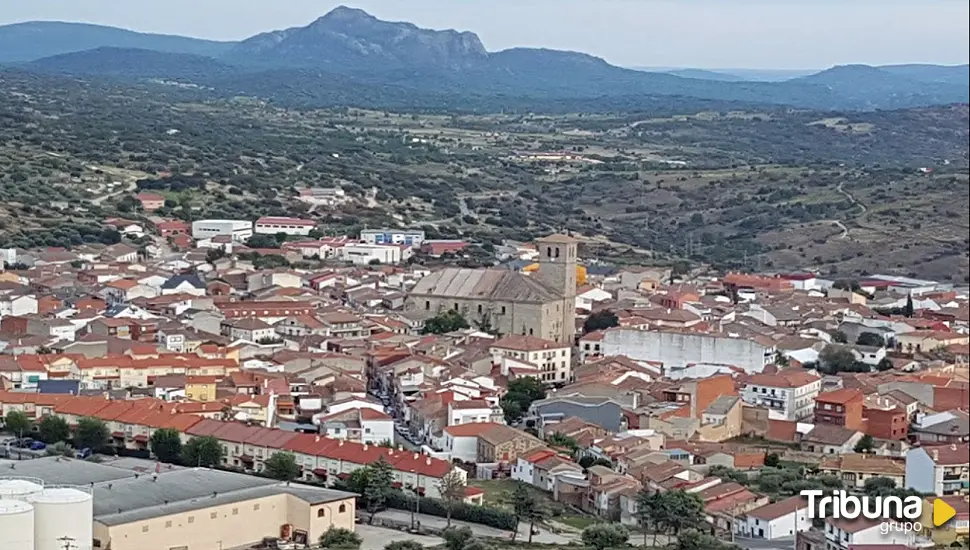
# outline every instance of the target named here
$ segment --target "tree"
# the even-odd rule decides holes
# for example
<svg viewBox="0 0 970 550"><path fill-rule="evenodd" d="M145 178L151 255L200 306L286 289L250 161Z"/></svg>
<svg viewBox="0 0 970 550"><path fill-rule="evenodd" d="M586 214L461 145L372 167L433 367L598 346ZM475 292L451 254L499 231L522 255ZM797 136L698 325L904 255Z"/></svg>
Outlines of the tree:
<svg viewBox="0 0 970 550"><path fill-rule="evenodd" d="M575 439L558 432L550 434L546 439L546 442L551 446L566 448L574 452L579 449L579 445Z"/></svg>
<svg viewBox="0 0 970 550"><path fill-rule="evenodd" d="M643 531L643 547L647 546L647 537L648 529L652 527L654 532L653 546L657 547L657 526L654 522L654 514L653 509L656 499L656 493L651 491L645 486L638 492L636 499L636 517L640 526Z"/></svg>
<svg viewBox="0 0 970 550"><path fill-rule="evenodd" d="M544 524L551 514L549 509L544 504L544 503L530 494L531 498L527 501L528 505L525 509L525 517L529 522L529 532L528 543L531 544L533 539L534 534L536 534L536 526Z"/></svg>
<svg viewBox="0 0 970 550"><path fill-rule="evenodd" d="M473 539L473 533L470 527L466 526L456 527L452 526L446 528L442 531L440 536L444 541L445 547L449 550L463 550L467 543Z"/></svg>
<svg viewBox="0 0 970 550"><path fill-rule="evenodd" d="M271 478L282 481L291 481L297 478L300 474L300 467L297 462L295 457L292 453L284 452L277 452L268 458L264 463L263 473Z"/></svg>
<svg viewBox="0 0 970 550"><path fill-rule="evenodd" d="M246 245L250 248L263 249L272 249L279 248L280 244L276 236L265 234L255 234L246 241Z"/></svg>
<svg viewBox="0 0 970 550"><path fill-rule="evenodd" d="M835 374L841 372L852 372L857 370L855 356L850 349L844 346L831 344L827 346L820 352L819 357L823 371L828 374Z"/></svg>
<svg viewBox="0 0 970 550"><path fill-rule="evenodd" d="M37 425L40 439L46 443L50 444L63 441L67 441L70 437L70 428L67 422L63 418L56 416L44 416Z"/></svg>
<svg viewBox="0 0 970 550"><path fill-rule="evenodd" d="M189 466L206 467L210 468L220 465L224 457L225 451L219 440L213 436L194 437L183 447L182 456L182 463Z"/></svg>
<svg viewBox="0 0 970 550"><path fill-rule="evenodd" d="M713 536L699 531L695 529L691 529L682 533L678 538L677 544L674 546L675 550L738 550L741 548L734 544L722 541Z"/></svg>
<svg viewBox="0 0 970 550"><path fill-rule="evenodd" d="M618 326L619 320L616 314L609 310L601 310L590 314L585 321L583 325L583 330L584 334Z"/></svg>
<svg viewBox="0 0 970 550"><path fill-rule="evenodd" d="M467 542L462 548L462 550L492 550L492 546L483 540L478 538L474 538Z"/></svg>
<svg viewBox="0 0 970 550"><path fill-rule="evenodd" d="M162 428L155 431L152 435L149 442L149 447L158 461L166 463L177 463L181 457L182 449L181 436L179 432L172 428Z"/></svg>
<svg viewBox="0 0 970 550"><path fill-rule="evenodd" d="M874 440L872 436L868 434L864 434L856 444L854 448L854 452L859 453L871 453L874 448Z"/></svg>
<svg viewBox="0 0 970 550"><path fill-rule="evenodd" d="M384 550L423 550L426 548L423 544L416 541L408 540L401 541L392 542L384 546Z"/></svg>
<svg viewBox="0 0 970 550"><path fill-rule="evenodd" d="M457 469L453 469L439 480L438 489L447 512L446 519L446 526L450 526L452 511L455 505L464 501L465 495L466 483L464 477L460 475Z"/></svg>
<svg viewBox="0 0 970 550"><path fill-rule="evenodd" d="M856 344L859 345L866 346L881 347L885 345L885 340L881 335L871 332L862 332L857 339Z"/></svg>
<svg viewBox="0 0 970 550"><path fill-rule="evenodd" d="M60 456L72 458L76 457L76 451L71 445L64 441L58 441L46 448L46 454L49 456Z"/></svg>
<svg viewBox="0 0 970 550"><path fill-rule="evenodd" d="M24 412L15 410L7 413L4 420L4 424L7 430L15 434L19 437L22 437L32 429L32 423L30 419Z"/></svg>
<svg viewBox="0 0 970 550"><path fill-rule="evenodd" d="M912 295L907 295L907 301L903 309L903 315L908 318L914 316L914 306L912 298Z"/></svg>
<svg viewBox="0 0 970 550"><path fill-rule="evenodd" d="M358 494L363 495L370 480L371 470L370 465L353 470L345 482L347 490Z"/></svg>
<svg viewBox="0 0 970 550"><path fill-rule="evenodd" d="M848 343L848 339L846 334L840 330L836 330L832 335L832 340L837 343L844 344Z"/></svg>
<svg viewBox="0 0 970 550"><path fill-rule="evenodd" d="M322 549L333 550L355 550L359 549L363 541L360 535L351 530L342 528L331 527L319 537L319 542Z"/></svg>
<svg viewBox="0 0 970 550"><path fill-rule="evenodd" d="M876 370L882 372L894 369L894 365L892 361L887 357L883 357L876 366Z"/></svg>
<svg viewBox="0 0 970 550"><path fill-rule="evenodd" d="M368 523L371 524L377 513L385 509L387 497L393 486L393 472L392 468L383 455L372 466L363 495L365 503L365 508L369 515Z"/></svg>
<svg viewBox="0 0 970 550"><path fill-rule="evenodd" d="M515 518L515 525L512 531L511 541L515 541L518 534L518 527L527 511L529 506L528 502L533 498L532 494L528 491L523 483L517 482L513 491L504 494L502 498L503 503L511 507Z"/></svg>
<svg viewBox="0 0 970 550"><path fill-rule="evenodd" d="M657 493L652 509L654 525L658 526L662 531L676 534L692 526L703 524L705 516L703 502L698 495L680 490Z"/></svg>
<svg viewBox="0 0 970 550"><path fill-rule="evenodd" d="M82 449L89 449L94 453L106 446L109 440L110 433L106 424L102 420L95 418L88 417L79 419L74 431L73 440L75 447Z"/></svg>
<svg viewBox="0 0 970 550"><path fill-rule="evenodd" d="M425 321L422 333L427 334L444 334L456 331L470 328L468 321L456 310L448 310Z"/></svg>
<svg viewBox="0 0 970 550"><path fill-rule="evenodd" d="M582 531L581 538L582 542L588 546L592 547L596 550L605 550L611 548L616 548L626 546L629 536L629 532L626 527L621 524L614 524L600 523L589 526Z"/></svg>
<svg viewBox="0 0 970 550"><path fill-rule="evenodd" d="M780 461L780 456L776 453L767 453L764 459L764 467L778 468Z"/></svg>
<svg viewBox="0 0 970 550"><path fill-rule="evenodd" d="M508 384L507 391L501 402L502 407L508 424L514 424L518 422L534 401L546 398L546 390L544 384L536 378L532 377L523 377L510 381Z"/></svg>

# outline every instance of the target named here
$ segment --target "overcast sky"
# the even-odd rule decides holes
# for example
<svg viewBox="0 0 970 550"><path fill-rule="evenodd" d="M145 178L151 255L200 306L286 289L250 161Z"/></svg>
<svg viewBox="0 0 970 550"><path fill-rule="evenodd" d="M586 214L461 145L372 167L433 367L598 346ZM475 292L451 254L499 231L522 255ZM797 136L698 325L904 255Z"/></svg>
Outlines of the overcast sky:
<svg viewBox="0 0 970 550"><path fill-rule="evenodd" d="M490 51L519 45L585 51L623 66L732 68L771 68L810 69L850 63L880 64L917 62L951 64L967 63L970 53L970 3L966 0L356 0L342 3L363 9L383 19L410 21L425 27L476 31ZM305 25L342 2L313 0L0 0L0 24L32 20L84 21L146 31L228 40L240 39L262 31Z"/></svg>

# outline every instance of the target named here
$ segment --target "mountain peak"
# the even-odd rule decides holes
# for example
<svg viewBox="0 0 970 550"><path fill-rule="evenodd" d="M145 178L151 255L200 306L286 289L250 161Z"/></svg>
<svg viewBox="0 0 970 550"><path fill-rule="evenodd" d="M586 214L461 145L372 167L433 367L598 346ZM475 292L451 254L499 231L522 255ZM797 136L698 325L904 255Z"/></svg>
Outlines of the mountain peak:
<svg viewBox="0 0 970 550"><path fill-rule="evenodd" d="M338 21L346 22L349 21L366 21L371 22L379 20L376 17L361 9L341 5L336 7L329 12L317 19L311 26L318 23Z"/></svg>
<svg viewBox="0 0 970 550"><path fill-rule="evenodd" d="M360 9L339 6L307 26L266 33L243 41L233 53L236 58L251 60L254 56L290 66L336 68L390 67L398 69L422 67L455 69L474 65L488 57L488 53L475 33L450 30L434 30L421 28L411 23L383 21Z"/></svg>

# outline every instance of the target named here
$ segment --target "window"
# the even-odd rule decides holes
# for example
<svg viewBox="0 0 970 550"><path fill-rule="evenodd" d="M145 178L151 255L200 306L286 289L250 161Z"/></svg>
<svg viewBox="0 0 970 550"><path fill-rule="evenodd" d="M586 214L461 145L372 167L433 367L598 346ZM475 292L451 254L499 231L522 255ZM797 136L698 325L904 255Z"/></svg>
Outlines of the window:
<svg viewBox="0 0 970 550"><path fill-rule="evenodd" d="M237 509L239 508L233 508L232 511L232 515L238 515L239 510Z"/></svg>
<svg viewBox="0 0 970 550"><path fill-rule="evenodd" d="M189 524L193 524L195 521L195 520L194 516L189 516L187 519L187 523Z"/></svg>
<svg viewBox="0 0 970 550"><path fill-rule="evenodd" d="M430 301L425 301L425 310L430 310L431 308L431 306Z"/></svg>
<svg viewBox="0 0 970 550"><path fill-rule="evenodd" d="M172 526L172 522L173 521L169 520L165 522L165 528L171 528Z"/></svg>
<svg viewBox="0 0 970 550"><path fill-rule="evenodd" d="M260 508L260 503L259 505L258 503L253 505L253 511L258 511Z"/></svg>
<svg viewBox="0 0 970 550"><path fill-rule="evenodd" d="M501 308L501 313L502 315L506 314L506 308L507 307L503 306Z"/></svg>
<svg viewBox="0 0 970 550"><path fill-rule="evenodd" d="M143 533L147 533L149 530L149 526L145 525L143 526L142 527L142 531Z"/></svg>
<svg viewBox="0 0 970 550"><path fill-rule="evenodd" d="M480 303L477 307L477 311L479 314L483 313L483 307Z"/></svg>
<svg viewBox="0 0 970 550"><path fill-rule="evenodd" d="M210 512L210 519L217 519L217 514L216 512L212 512L211 514Z"/></svg>
<svg viewBox="0 0 970 550"><path fill-rule="evenodd" d="M344 504L340 504L338 511L340 513L345 513L346 511L346 505Z"/></svg>
<svg viewBox="0 0 970 550"><path fill-rule="evenodd" d="M322 518L325 517L325 509L323 508L321 508L317 510L317 516L318 518Z"/></svg>
<svg viewBox="0 0 970 550"><path fill-rule="evenodd" d="M457 311L459 308L459 304L454 302L453 309Z"/></svg>

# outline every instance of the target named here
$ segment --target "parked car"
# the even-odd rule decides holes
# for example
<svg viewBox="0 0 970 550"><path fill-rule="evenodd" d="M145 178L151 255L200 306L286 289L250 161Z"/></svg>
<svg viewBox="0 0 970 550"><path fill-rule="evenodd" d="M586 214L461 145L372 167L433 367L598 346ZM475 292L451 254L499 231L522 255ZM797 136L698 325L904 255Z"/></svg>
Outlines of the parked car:
<svg viewBox="0 0 970 550"><path fill-rule="evenodd" d="M24 447L36 451L44 450L46 449L46 445L43 441L32 441L29 447Z"/></svg>
<svg viewBox="0 0 970 550"><path fill-rule="evenodd" d="M77 459L85 459L91 456L92 452L90 448L85 448L78 450L75 455Z"/></svg>

